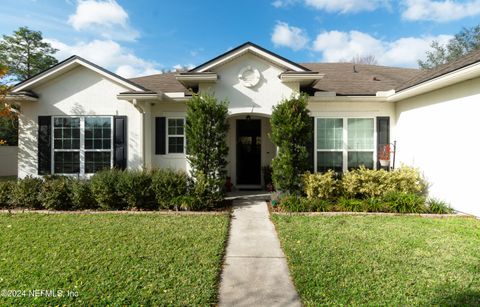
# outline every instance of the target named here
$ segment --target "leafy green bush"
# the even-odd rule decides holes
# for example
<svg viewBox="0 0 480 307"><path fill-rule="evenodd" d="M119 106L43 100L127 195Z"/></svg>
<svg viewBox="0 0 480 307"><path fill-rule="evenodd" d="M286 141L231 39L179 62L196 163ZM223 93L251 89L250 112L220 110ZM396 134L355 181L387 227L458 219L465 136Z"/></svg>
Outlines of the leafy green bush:
<svg viewBox="0 0 480 307"><path fill-rule="evenodd" d="M152 176L151 180L152 190L155 196L156 201L160 209L172 209L175 205L172 201L173 199L181 196L185 196L189 194L189 184L190 180L188 176L185 172L181 171L157 169L157 170L152 171L151 176Z"/></svg>
<svg viewBox="0 0 480 307"><path fill-rule="evenodd" d="M308 158L307 145L311 135L311 128L310 119L307 107L308 95L302 95L297 97L293 96L289 99L285 99L273 107L272 115L270 121L272 130L271 135L271 141L279 148L276 156L272 161L272 177L275 188L288 193L297 194L301 193L303 190L302 174L308 169Z"/></svg>
<svg viewBox="0 0 480 307"><path fill-rule="evenodd" d="M454 212L454 210L444 201L434 198L428 198L426 202L428 212L430 213L439 214L450 214Z"/></svg>
<svg viewBox="0 0 480 307"><path fill-rule="evenodd" d="M117 194L121 197L123 202L126 203L128 208L147 209L155 209L156 207L155 196L152 190L152 175L146 171L122 171L117 184Z"/></svg>
<svg viewBox="0 0 480 307"><path fill-rule="evenodd" d="M218 206L222 203L223 199L223 193L221 189L217 186L214 180L208 178L201 173L197 173L196 181L195 181L193 186L192 195L198 199L198 203L197 210L207 210L212 209Z"/></svg>
<svg viewBox="0 0 480 307"><path fill-rule="evenodd" d="M369 211L368 204L365 200L361 199L357 199L343 198L343 197L339 199L337 203L336 210L340 211L351 212L365 212Z"/></svg>
<svg viewBox="0 0 480 307"><path fill-rule="evenodd" d="M40 190L39 199L42 205L45 209L52 210L69 210L73 208L70 196L71 180L67 178L59 178L57 179L53 179L45 180L42 185Z"/></svg>
<svg viewBox="0 0 480 307"><path fill-rule="evenodd" d="M293 194L289 194L291 195L286 195L281 198L280 203L282 210L289 212L309 212L310 208L308 200L306 198Z"/></svg>
<svg viewBox="0 0 480 307"><path fill-rule="evenodd" d="M315 212L328 212L333 210L333 206L331 202L327 200L321 199L309 199L305 200L308 202L308 211Z"/></svg>
<svg viewBox="0 0 480 307"><path fill-rule="evenodd" d="M11 181L0 181L0 208L9 208L10 206L10 198L11 192L14 186L15 182Z"/></svg>
<svg viewBox="0 0 480 307"><path fill-rule="evenodd" d="M338 195L340 190L340 186L338 181L335 177L335 173L331 170L327 172L323 173L306 173L304 176L304 191L308 199L333 199Z"/></svg>
<svg viewBox="0 0 480 307"><path fill-rule="evenodd" d="M395 192L421 195L425 195L427 191L428 185L418 169L404 166L398 169L388 172L384 170L371 170L361 166L360 168L349 171L344 174L341 181L342 189L345 197L350 198L370 198L381 197L387 194Z"/></svg>
<svg viewBox="0 0 480 307"><path fill-rule="evenodd" d="M117 185L119 181L122 174L122 171L117 170L113 169L114 170L107 170L98 172L93 175L91 179L91 190L97 203L98 203L99 208L106 210L119 210L124 209L126 205L122 198L118 195L117 190Z"/></svg>
<svg viewBox="0 0 480 307"><path fill-rule="evenodd" d="M411 193L394 192L390 192L383 197L383 201L388 208L389 208L391 212L402 213L426 213L427 209L425 205L426 201L425 197L417 194Z"/></svg>
<svg viewBox="0 0 480 307"><path fill-rule="evenodd" d="M42 208L39 198L40 191L42 186L43 180L39 178L29 177L24 177L26 178L17 181L14 185L11 191L11 195L10 202L12 207L17 208L25 208L38 209Z"/></svg>
<svg viewBox="0 0 480 307"><path fill-rule="evenodd" d="M179 196L172 199L171 202L172 203L175 210L192 210L190 211L200 210L202 206L202 202L196 197L192 196Z"/></svg>
<svg viewBox="0 0 480 307"><path fill-rule="evenodd" d="M98 207L94 196L91 189L91 184L89 180L72 180L71 183L70 193L70 197L72 204L72 208L76 210L87 209L97 209Z"/></svg>

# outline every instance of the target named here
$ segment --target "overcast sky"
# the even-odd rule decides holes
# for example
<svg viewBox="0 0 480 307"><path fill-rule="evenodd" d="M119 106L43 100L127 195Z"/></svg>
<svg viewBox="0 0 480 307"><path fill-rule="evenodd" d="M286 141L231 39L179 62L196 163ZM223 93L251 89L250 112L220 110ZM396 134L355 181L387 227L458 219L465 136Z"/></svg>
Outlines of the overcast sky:
<svg viewBox="0 0 480 307"><path fill-rule="evenodd" d="M296 62L341 61L364 55L374 55L381 65L417 67L417 59L423 57L433 39L444 43L464 27L472 27L480 22L480 0L455 1L409 0L392 1L388 0L226 0L219 1L207 0L148 1L144 0L0 0L0 34L10 34L21 25L43 32L45 38L59 51L56 56L61 60L73 54L82 56L125 77L152 74L179 66L195 66L247 41L251 41Z"/></svg>

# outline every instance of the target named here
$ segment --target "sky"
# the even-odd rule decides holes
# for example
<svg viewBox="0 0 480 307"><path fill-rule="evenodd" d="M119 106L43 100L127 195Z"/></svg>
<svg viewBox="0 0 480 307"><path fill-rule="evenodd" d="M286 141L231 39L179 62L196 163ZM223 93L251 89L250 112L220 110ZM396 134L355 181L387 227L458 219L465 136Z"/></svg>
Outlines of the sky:
<svg viewBox="0 0 480 307"><path fill-rule="evenodd" d="M379 65L406 67L417 67L417 60L424 58L431 42L436 40L444 44L464 27L471 27L480 23L480 0L457 1L453 0L273 0L183 0L179 1L109 0L0 0L0 34L9 35L21 25L42 32L44 38L59 50L55 55L60 61L74 54L87 59L124 77L130 77L153 74L181 67L194 67L245 42L250 41L298 63L348 61L354 57L374 55Z"/></svg>

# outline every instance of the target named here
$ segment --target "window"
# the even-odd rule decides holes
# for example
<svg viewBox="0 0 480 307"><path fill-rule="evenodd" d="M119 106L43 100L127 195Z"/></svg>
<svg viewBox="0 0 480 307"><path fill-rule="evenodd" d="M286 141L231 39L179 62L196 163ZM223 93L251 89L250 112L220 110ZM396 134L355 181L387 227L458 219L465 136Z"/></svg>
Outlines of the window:
<svg viewBox="0 0 480 307"><path fill-rule="evenodd" d="M324 172L330 169L336 172L341 172L348 169L357 168L362 165L368 168L374 168L374 118L317 118L316 123L316 148L317 152L316 163L316 170L319 172Z"/></svg>
<svg viewBox="0 0 480 307"><path fill-rule="evenodd" d="M91 116L87 117L53 117L53 173L62 174L83 174L94 173L100 170L112 167L113 160L112 147L112 117L100 116Z"/></svg>
<svg viewBox="0 0 480 307"><path fill-rule="evenodd" d="M184 153L185 141L185 134L184 130L185 120L184 118L167 118L167 148L169 154L176 153Z"/></svg>

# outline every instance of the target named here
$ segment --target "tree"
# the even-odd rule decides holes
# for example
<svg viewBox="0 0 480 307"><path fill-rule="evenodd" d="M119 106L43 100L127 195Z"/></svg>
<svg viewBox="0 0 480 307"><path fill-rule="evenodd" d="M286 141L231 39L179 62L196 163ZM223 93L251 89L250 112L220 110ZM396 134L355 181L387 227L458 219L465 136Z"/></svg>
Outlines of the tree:
<svg viewBox="0 0 480 307"><path fill-rule="evenodd" d="M370 54L371 55L363 55L365 56L358 55L354 56L350 61L347 61L347 62L355 64L359 64L376 65L378 64L378 62L375 56Z"/></svg>
<svg viewBox="0 0 480 307"><path fill-rule="evenodd" d="M16 114L11 107L11 106L6 103L6 96L10 88L9 86L0 83L0 145L16 145L18 141L17 138L17 126L18 120ZM0 66L0 81L7 73L8 69L4 66Z"/></svg>
<svg viewBox="0 0 480 307"><path fill-rule="evenodd" d="M307 107L308 95L303 94L297 97L292 96L291 98L281 101L278 105L274 106L270 122L272 130L270 137L272 141L278 148L277 156L272 160L272 176L274 184L276 188L285 192L300 194L302 191L302 176L308 169L308 157L307 144L311 136L311 127L308 108Z"/></svg>
<svg viewBox="0 0 480 307"><path fill-rule="evenodd" d="M455 60L474 50L480 49L480 25L469 28L464 28L458 33L445 45L440 44L438 41L433 41L430 46L432 49L426 52L426 61L418 60L418 62L421 69L432 69Z"/></svg>
<svg viewBox="0 0 480 307"><path fill-rule="evenodd" d="M50 44L44 41L41 32L31 30L27 27L21 27L15 31L12 36L3 35L3 40L0 41L0 63L8 67L8 77L12 78L12 81L22 81L31 77L34 75L47 69L58 62L52 55L59 50L52 48Z"/></svg>
<svg viewBox="0 0 480 307"><path fill-rule="evenodd" d="M223 193L223 189L226 179L226 172L228 148L226 140L229 127L227 122L228 110L228 103L226 100L218 102L216 98L210 94L202 94L200 95L194 95L187 103L186 129L187 147L187 156L192 169L192 176L195 180L195 192L197 197L199 197L206 207L213 207L222 199Z"/></svg>

